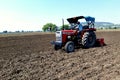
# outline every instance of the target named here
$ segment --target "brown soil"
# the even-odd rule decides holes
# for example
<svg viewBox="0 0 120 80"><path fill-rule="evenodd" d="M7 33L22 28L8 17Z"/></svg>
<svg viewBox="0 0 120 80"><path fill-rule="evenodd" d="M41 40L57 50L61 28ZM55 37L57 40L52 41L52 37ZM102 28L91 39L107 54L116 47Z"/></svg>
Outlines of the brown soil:
<svg viewBox="0 0 120 80"><path fill-rule="evenodd" d="M6 37L0 37L0 79L3 80L120 80L120 32L118 31L112 32L114 31L109 31L111 32L98 32L96 33L98 38L101 37L105 38L105 43L108 45L101 47L97 47L86 49L76 49L75 52L69 54L67 53L63 50L54 51L53 47L50 43L51 40L55 40L55 35L53 34L37 35L16 36Z"/></svg>

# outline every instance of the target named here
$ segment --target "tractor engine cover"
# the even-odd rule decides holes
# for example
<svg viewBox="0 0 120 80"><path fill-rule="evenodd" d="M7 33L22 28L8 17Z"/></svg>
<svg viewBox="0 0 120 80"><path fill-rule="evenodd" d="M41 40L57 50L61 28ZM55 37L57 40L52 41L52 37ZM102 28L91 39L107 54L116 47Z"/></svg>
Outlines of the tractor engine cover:
<svg viewBox="0 0 120 80"><path fill-rule="evenodd" d="M68 35L69 36L77 35L77 31L75 30L62 30L62 42L65 43L66 43L67 39L66 41Z"/></svg>

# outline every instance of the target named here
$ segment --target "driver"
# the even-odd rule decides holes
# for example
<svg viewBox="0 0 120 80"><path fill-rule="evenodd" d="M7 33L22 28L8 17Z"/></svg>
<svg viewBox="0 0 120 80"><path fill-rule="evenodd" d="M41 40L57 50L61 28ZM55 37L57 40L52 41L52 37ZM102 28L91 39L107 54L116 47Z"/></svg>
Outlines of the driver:
<svg viewBox="0 0 120 80"><path fill-rule="evenodd" d="M80 32L81 30L82 32L83 26L79 23L81 22L77 22L78 26L77 26Z"/></svg>
<svg viewBox="0 0 120 80"><path fill-rule="evenodd" d="M80 37L80 33L83 29L83 26L79 23L81 22L77 22L77 27L76 28L78 31L78 39Z"/></svg>

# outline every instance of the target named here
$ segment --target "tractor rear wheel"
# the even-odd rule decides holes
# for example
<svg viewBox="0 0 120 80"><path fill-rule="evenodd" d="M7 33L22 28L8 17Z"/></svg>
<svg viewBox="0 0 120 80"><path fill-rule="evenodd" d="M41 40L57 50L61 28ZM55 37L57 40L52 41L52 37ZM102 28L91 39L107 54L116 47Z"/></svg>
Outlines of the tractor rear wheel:
<svg viewBox="0 0 120 80"><path fill-rule="evenodd" d="M95 45L96 40L96 36L94 32L92 31L90 32L85 32L82 38L82 42L83 48L87 48L92 47Z"/></svg>
<svg viewBox="0 0 120 80"><path fill-rule="evenodd" d="M70 42L67 42L65 46L65 50L67 53L72 52L74 52L75 46L74 48L74 43L72 41L68 41Z"/></svg>

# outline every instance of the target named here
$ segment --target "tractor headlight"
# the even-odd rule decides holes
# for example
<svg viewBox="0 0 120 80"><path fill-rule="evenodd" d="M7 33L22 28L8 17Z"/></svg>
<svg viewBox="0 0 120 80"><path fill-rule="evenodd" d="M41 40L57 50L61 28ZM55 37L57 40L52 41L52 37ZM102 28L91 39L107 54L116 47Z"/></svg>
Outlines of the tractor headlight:
<svg viewBox="0 0 120 80"><path fill-rule="evenodd" d="M72 37L70 36L66 37L69 39Z"/></svg>

